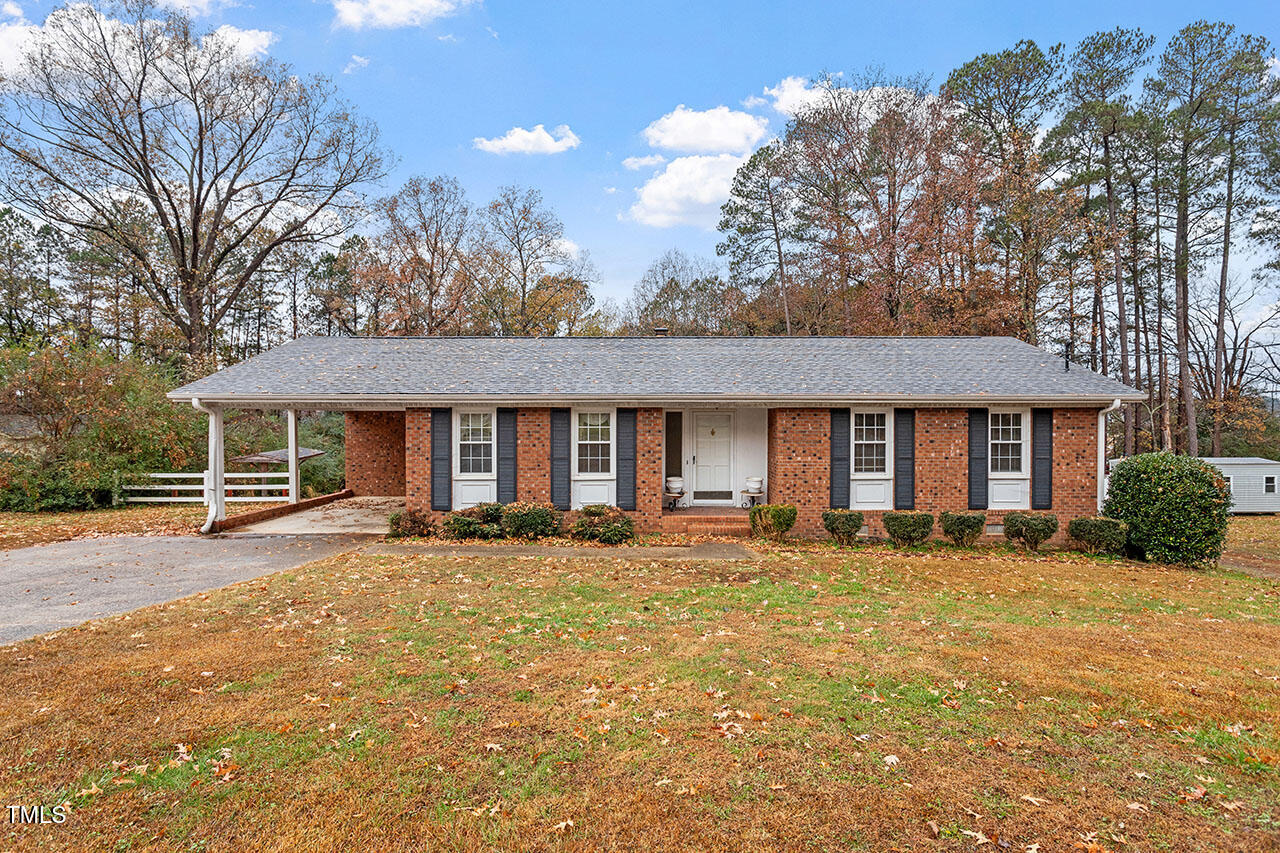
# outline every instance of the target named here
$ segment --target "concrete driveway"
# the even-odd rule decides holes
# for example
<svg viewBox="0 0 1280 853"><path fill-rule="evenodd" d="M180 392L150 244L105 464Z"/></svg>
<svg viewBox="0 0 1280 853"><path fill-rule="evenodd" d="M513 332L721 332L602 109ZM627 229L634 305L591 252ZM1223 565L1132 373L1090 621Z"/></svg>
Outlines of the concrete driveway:
<svg viewBox="0 0 1280 853"><path fill-rule="evenodd" d="M405 509L405 499L401 497L377 497L366 496L341 499L325 505L233 529L226 535L253 534L295 534L304 535L327 534L351 534L384 535L389 532L389 516Z"/></svg>
<svg viewBox="0 0 1280 853"><path fill-rule="evenodd" d="M5 592L0 598L0 644L6 644L48 632L265 575L353 549L367 541L367 537L334 535L330 536L127 537L74 540L0 552L0 576Z"/></svg>

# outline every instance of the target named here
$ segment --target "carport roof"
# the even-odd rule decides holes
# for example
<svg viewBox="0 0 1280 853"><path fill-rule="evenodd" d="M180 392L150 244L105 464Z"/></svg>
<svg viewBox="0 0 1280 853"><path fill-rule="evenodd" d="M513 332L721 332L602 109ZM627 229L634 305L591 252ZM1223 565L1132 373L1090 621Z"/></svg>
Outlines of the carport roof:
<svg viewBox="0 0 1280 853"><path fill-rule="evenodd" d="M1016 401L1106 405L1116 398L1134 400L1146 397L1114 380L1075 364L1066 370L1063 359L1012 337L633 337L585 338L414 337L380 338L309 337L295 340L172 391L170 398L249 407L394 408L474 402L571 403L579 401L804 404L864 401L942 403Z"/></svg>

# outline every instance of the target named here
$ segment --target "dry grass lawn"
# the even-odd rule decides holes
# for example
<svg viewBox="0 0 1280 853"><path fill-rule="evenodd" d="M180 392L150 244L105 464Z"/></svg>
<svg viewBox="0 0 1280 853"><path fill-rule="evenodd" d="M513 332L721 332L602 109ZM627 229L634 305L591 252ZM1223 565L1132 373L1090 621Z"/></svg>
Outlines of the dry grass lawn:
<svg viewBox="0 0 1280 853"><path fill-rule="evenodd" d="M1202 572L1058 555L1038 559L1001 550L899 554L878 546L849 550L773 548L756 564L546 559L341 556L267 578L0 650L0 798L6 803L71 803L65 825L4 827L0 849L407 850L1266 850L1280 845L1280 582L1226 571Z"/></svg>
<svg viewBox="0 0 1280 853"><path fill-rule="evenodd" d="M1232 517L1228 531L1227 546L1221 561L1224 566L1245 569L1280 579L1280 515L1243 515Z"/></svg>

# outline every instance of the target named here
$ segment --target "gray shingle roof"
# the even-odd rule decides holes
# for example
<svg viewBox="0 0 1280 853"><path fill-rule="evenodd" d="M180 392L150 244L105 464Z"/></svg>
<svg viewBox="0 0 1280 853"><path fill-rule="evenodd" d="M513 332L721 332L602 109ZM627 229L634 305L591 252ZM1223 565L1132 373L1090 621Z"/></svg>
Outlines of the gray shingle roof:
<svg viewBox="0 0 1280 853"><path fill-rule="evenodd" d="M775 337L488 338L484 337L356 338L311 337L297 340L172 391L170 398L241 404L386 402L397 404L482 398L518 401L591 400L821 401L926 399L931 400L1005 399L1108 402L1117 397L1136 399L1134 390L1078 365L1065 372L1062 359L1016 339L1001 337Z"/></svg>

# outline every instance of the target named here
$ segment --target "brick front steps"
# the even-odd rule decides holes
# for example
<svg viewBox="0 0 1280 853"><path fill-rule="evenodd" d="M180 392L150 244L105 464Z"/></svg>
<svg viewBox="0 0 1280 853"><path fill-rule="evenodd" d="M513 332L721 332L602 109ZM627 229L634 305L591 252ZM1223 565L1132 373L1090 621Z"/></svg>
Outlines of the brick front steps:
<svg viewBox="0 0 1280 853"><path fill-rule="evenodd" d="M665 533L680 533L723 536L732 536L745 537L750 535L750 528L746 511L733 508L716 508L697 507L689 509L663 512L660 529Z"/></svg>

